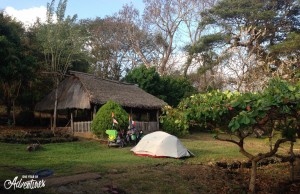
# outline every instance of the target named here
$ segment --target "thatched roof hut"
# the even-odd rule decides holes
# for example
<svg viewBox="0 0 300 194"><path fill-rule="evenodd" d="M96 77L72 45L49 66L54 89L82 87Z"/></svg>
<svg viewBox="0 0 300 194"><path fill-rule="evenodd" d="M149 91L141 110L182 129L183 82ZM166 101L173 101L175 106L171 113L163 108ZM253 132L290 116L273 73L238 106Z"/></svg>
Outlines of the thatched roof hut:
<svg viewBox="0 0 300 194"><path fill-rule="evenodd" d="M139 87L133 84L126 83L105 79L100 78L90 74L72 71L70 71L70 76L61 82L58 87L58 103L57 108L58 110L73 109L91 109L95 105L101 105L105 104L108 100L112 100L118 103L125 108L131 108L146 109L157 110L162 108L162 107L167 104L163 101L139 88ZM54 109L55 94L55 90L50 93L36 105L35 110L41 112L46 111L50 111Z"/></svg>

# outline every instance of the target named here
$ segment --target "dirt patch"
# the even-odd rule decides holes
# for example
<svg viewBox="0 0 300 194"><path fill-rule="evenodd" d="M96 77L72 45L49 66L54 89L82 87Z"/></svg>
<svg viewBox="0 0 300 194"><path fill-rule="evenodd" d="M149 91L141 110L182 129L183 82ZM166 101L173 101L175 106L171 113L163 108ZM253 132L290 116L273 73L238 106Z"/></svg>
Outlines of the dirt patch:
<svg viewBox="0 0 300 194"><path fill-rule="evenodd" d="M46 192L55 193L137 193L195 193L199 194L214 193L247 193L248 189L249 176L250 172L249 169L244 169L234 170L219 168L214 166L202 165L190 165L184 164L180 165L168 164L166 165L157 165L144 167L140 167L135 169L113 169L107 173L101 175L101 179L96 179L73 182L72 183L59 186L48 187ZM262 194L269 193L300 193L300 182L290 183L288 181L288 175L286 171L283 174L282 169L286 168L288 171L287 165L283 168L280 166L271 172L269 167L263 167L259 168L257 182L258 193Z"/></svg>
<svg viewBox="0 0 300 194"><path fill-rule="evenodd" d="M252 164L251 161L245 162L235 161L231 162L223 161L218 161L220 162L216 162L216 166L227 169L232 169L247 168L251 168ZM268 158L264 159L257 163L258 166L266 166L271 164L282 163L288 162L288 160L284 158L284 159L275 158L275 157L273 158Z"/></svg>
<svg viewBox="0 0 300 194"><path fill-rule="evenodd" d="M84 173L86 174L81 174L69 176L57 177L50 177L45 179L47 184L47 186L51 187L55 187L65 185L76 182L91 180L96 180L102 178L100 177L102 176L97 173Z"/></svg>

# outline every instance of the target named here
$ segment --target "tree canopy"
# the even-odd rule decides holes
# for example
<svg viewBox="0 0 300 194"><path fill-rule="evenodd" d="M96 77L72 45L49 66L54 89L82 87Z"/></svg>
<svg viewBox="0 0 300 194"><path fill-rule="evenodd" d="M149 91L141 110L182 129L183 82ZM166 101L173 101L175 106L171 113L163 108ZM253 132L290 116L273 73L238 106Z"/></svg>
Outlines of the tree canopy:
<svg viewBox="0 0 300 194"><path fill-rule="evenodd" d="M138 84L138 86L153 95L160 98L172 106L177 106L180 100L196 92L196 89L192 85L190 81L180 76L160 76L156 71L154 67L148 68L145 66L141 66L134 69L125 76L124 80L130 83Z"/></svg>
<svg viewBox="0 0 300 194"><path fill-rule="evenodd" d="M197 44L190 47L190 54L198 53L203 55L207 49L218 53L218 57L216 58L217 64L227 70L227 77L231 74L235 81L244 86L245 90L251 86L253 88L266 85L268 79L274 76L280 76L286 79L295 79L295 70L299 68L294 68L299 62L297 53L299 52L297 37L300 31L299 14L299 1L291 0L285 1L267 0L269 1L251 0L221 0L216 5L202 13L203 18L199 24L207 29L207 34L202 36ZM282 50L289 45L285 52ZM288 56L283 54L289 52ZM292 40L293 44L289 44ZM239 85L238 89L242 89Z"/></svg>
<svg viewBox="0 0 300 194"><path fill-rule="evenodd" d="M203 94L197 94L185 99L180 102L177 109L165 107L165 115L161 117L161 121L166 130L178 134L186 133L188 129L196 125L213 131L216 139L233 143L239 147L239 152L248 158L252 163L251 181L249 187L251 192L255 191L256 166L259 161L265 158L273 156L277 152L280 145L285 142L290 141L292 145L295 140L297 132L300 133L299 123L300 95L300 82L294 84L277 78L269 81L268 86L263 92L251 93L244 93L225 91L226 92L214 91ZM258 153L254 154L244 148L244 139L255 133L258 129L262 131L269 137L269 143L270 151L266 153ZM281 138L275 139L272 135L275 131L281 132ZM236 138L230 138L222 136L224 132ZM273 138L275 143L271 142ZM291 158L293 153L291 152Z"/></svg>
<svg viewBox="0 0 300 194"><path fill-rule="evenodd" d="M26 36L25 31L21 23L18 22L0 12L0 77L0 81L1 93L0 97L2 101L5 105L8 118L10 118L11 114L11 109L14 108L17 99L21 90L22 90L21 86L24 87L29 81L33 79L36 62L35 57L30 55L27 50L26 43ZM15 115L13 110L13 124L15 124Z"/></svg>

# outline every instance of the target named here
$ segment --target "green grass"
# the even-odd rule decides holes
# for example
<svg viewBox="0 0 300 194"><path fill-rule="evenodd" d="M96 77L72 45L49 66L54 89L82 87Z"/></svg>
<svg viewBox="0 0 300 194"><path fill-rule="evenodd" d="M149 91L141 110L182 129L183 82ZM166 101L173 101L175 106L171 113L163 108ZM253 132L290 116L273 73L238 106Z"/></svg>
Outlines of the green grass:
<svg viewBox="0 0 300 194"><path fill-rule="evenodd" d="M27 145L15 144L0 143L0 180L7 179L7 175L16 176L16 174L11 174L14 170L22 172L27 170L31 172L34 172L40 169L45 169L45 168L54 170L56 175L77 174L77 173L97 171L98 172L105 172L114 169L121 169L125 167L129 167L139 165L152 165L175 161L171 159L156 159L145 157L137 157L130 152L130 147L122 148L110 148L97 142L83 141L78 141L80 142L48 144L44 144L42 149L34 152L28 152L26 149Z"/></svg>
<svg viewBox="0 0 300 194"><path fill-rule="evenodd" d="M54 170L55 175L67 175L88 172L108 172L114 169L118 170L136 168L149 165L177 164L205 164L209 162L213 162L223 160L248 160L243 155L238 152L238 147L231 143L223 142L213 139L211 134L200 133L191 135L189 137L181 139L182 143L192 152L195 154L195 157L184 160L166 158L158 159L160 158L139 157L130 152L131 147L121 148L111 148L94 141L84 141L65 143L45 144L42 149L34 152L28 152L26 149L27 145L0 143L0 180L4 180L19 175L27 174L45 168ZM246 147L255 153L268 150L265 139L250 138L246 143ZM281 152L286 151L288 145L282 146ZM296 143L295 150L299 149L299 143Z"/></svg>

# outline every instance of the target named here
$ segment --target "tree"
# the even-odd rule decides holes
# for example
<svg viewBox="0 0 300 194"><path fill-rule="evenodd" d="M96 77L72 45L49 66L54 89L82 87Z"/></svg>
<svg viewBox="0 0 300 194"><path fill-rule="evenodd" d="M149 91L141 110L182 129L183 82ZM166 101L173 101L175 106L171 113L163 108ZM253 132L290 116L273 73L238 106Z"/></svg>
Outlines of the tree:
<svg viewBox="0 0 300 194"><path fill-rule="evenodd" d="M56 9L54 9L55 0L53 0L47 4L47 18L46 23L40 23L39 20L36 24L36 28L38 29L37 35L37 39L40 41L40 45L44 55L46 69L50 76L54 78L55 98L55 102L53 118L53 131L56 127L57 107L58 92L57 88L60 80L64 77L67 71L70 67L76 56L81 54L84 50L85 37L82 33L82 29L76 23L77 16L75 15L72 17L69 16L65 17L65 13L67 5L67 0L60 0Z"/></svg>
<svg viewBox="0 0 300 194"><path fill-rule="evenodd" d="M131 5L124 5L122 9L115 16L124 24L125 35L124 39L128 42L130 47L132 51L136 57L132 60L139 61L149 68L154 65L159 59L159 46L155 44L155 36L152 35L148 24L142 19L138 10Z"/></svg>
<svg viewBox="0 0 300 194"><path fill-rule="evenodd" d="M124 79L126 81L130 83L138 84L138 86L147 92L155 96L159 96L160 95L161 87L160 77L158 73L156 72L155 67L153 67L147 68L147 67L143 65L139 67L134 69L127 74Z"/></svg>
<svg viewBox="0 0 300 194"><path fill-rule="evenodd" d="M159 97L169 104L170 106L175 107L178 105L181 100L192 95L193 94L197 93L197 91L189 80L183 77L179 76L161 76L161 80L160 83L161 87L161 91Z"/></svg>
<svg viewBox="0 0 300 194"><path fill-rule="evenodd" d="M191 79L196 83L199 91L209 91L213 89L221 89L223 85L222 83L223 81L219 68L220 63L227 58L227 54L222 55L218 55L216 51L219 45L225 46L222 44L227 36L219 33L215 34L207 35L203 36L193 44L185 47L185 49L188 53L187 64L191 64L193 60L199 63L201 65L197 69L196 73L189 75L190 80ZM191 78L196 77L196 79L194 79Z"/></svg>
<svg viewBox="0 0 300 194"><path fill-rule="evenodd" d="M22 25L14 20L10 17L5 15L0 11L0 87L3 92L3 96L1 96L5 105L8 118L9 120L11 113L11 109L13 109L13 126L15 123L15 104L18 97L20 93L21 87L25 85L32 77L33 70L35 63L35 59L31 56L26 54L25 41L25 31Z"/></svg>
<svg viewBox="0 0 300 194"><path fill-rule="evenodd" d="M194 47L202 38L202 34L205 33L205 26L199 24L202 20L202 18L201 13L215 5L216 1L217 0L202 0L200 1L196 1L194 5L194 8L187 14L186 19L182 22L184 22L184 24L182 28L187 30L182 30L186 33L182 35L188 37L188 40L183 43L188 44L192 47ZM183 67L183 76L186 77L190 68L193 66L202 65L201 62L201 56L198 56L196 53L192 52L187 52L187 59Z"/></svg>
<svg viewBox="0 0 300 194"><path fill-rule="evenodd" d="M134 83L147 92L163 100L173 107L177 106L180 101L184 98L192 94L196 93L196 89L193 87L191 82L185 78L179 76L173 77L175 76L161 76L156 72L155 67L148 68L145 66L141 66L134 69L125 76L124 80L130 83Z"/></svg>
<svg viewBox="0 0 300 194"><path fill-rule="evenodd" d="M131 53L130 44L127 39L125 31L125 25L118 17L110 16L103 19L99 18L92 20L88 20L82 21L83 25L86 26L89 36L89 40L86 45L90 48L90 52L92 60L91 71L103 78L108 78L116 80L119 80L126 69L134 65L133 61L128 57Z"/></svg>
<svg viewBox="0 0 300 194"><path fill-rule="evenodd" d="M292 80L299 80L300 78L300 32L292 32L288 34L286 39L280 43L275 45L271 46L271 52L275 54L279 55L279 57L283 58L284 64L285 62L289 68L290 66L290 68L286 70L290 76Z"/></svg>
<svg viewBox="0 0 300 194"><path fill-rule="evenodd" d="M201 25L206 26L206 30L214 28L213 34L220 33L228 36L224 36L224 40L218 45L226 45L217 50L220 53L231 53L233 59L237 59L236 52L238 49L244 55L243 59L250 59L254 62L248 67L249 71L243 76L247 77L252 73L262 72L263 73L256 78L268 78L268 79L259 81L255 79L247 80L249 81L254 80L256 81L255 85L263 87L266 85L269 78L276 76L280 76L287 79L291 79L289 72L292 67L286 63L284 58L272 51L272 47L284 41L291 32L299 32L300 28L299 18L299 1L294 0L282 1L269 0L267 1L254 0L250 1L244 0L224 0L219 2L213 7L202 14L203 18ZM226 63L219 63L226 68Z"/></svg>
<svg viewBox="0 0 300 194"><path fill-rule="evenodd" d="M157 62L158 68L158 72L162 75L166 74L167 68L168 63L170 63L170 59L175 49L174 45L175 37L178 32L180 25L185 21L191 18L188 18L189 13L194 11L199 2L200 1L194 0L173 0L175 1L167 0L144 0L145 5L144 14L144 18L145 22L149 25L149 27L154 34L156 34L155 39L156 44L160 47L160 60L158 64Z"/></svg>
<svg viewBox="0 0 300 194"><path fill-rule="evenodd" d="M177 109L170 112L175 117L169 120L174 122L173 124L179 126L184 131L190 126L197 124L198 125L212 130L216 133L215 138L221 141L231 142L239 147L239 152L248 158L252 162L251 177L249 185L250 192L255 192L255 183L257 172L256 173L257 163L261 160L275 155L280 145L285 142L291 142L295 141L296 130L300 130L298 120L299 116L300 88L300 83L294 84L278 79L274 79L269 82L267 89L260 93L246 93L242 94L237 92L232 93L228 91L223 92L217 91L213 91L209 93L194 95L181 101ZM270 143L269 145L270 151L265 153L250 153L244 146L245 139L254 133L258 128L267 134L271 134L276 130L282 132L282 136L273 145L272 136L269 136ZM224 133L230 134L230 137L221 135Z"/></svg>

